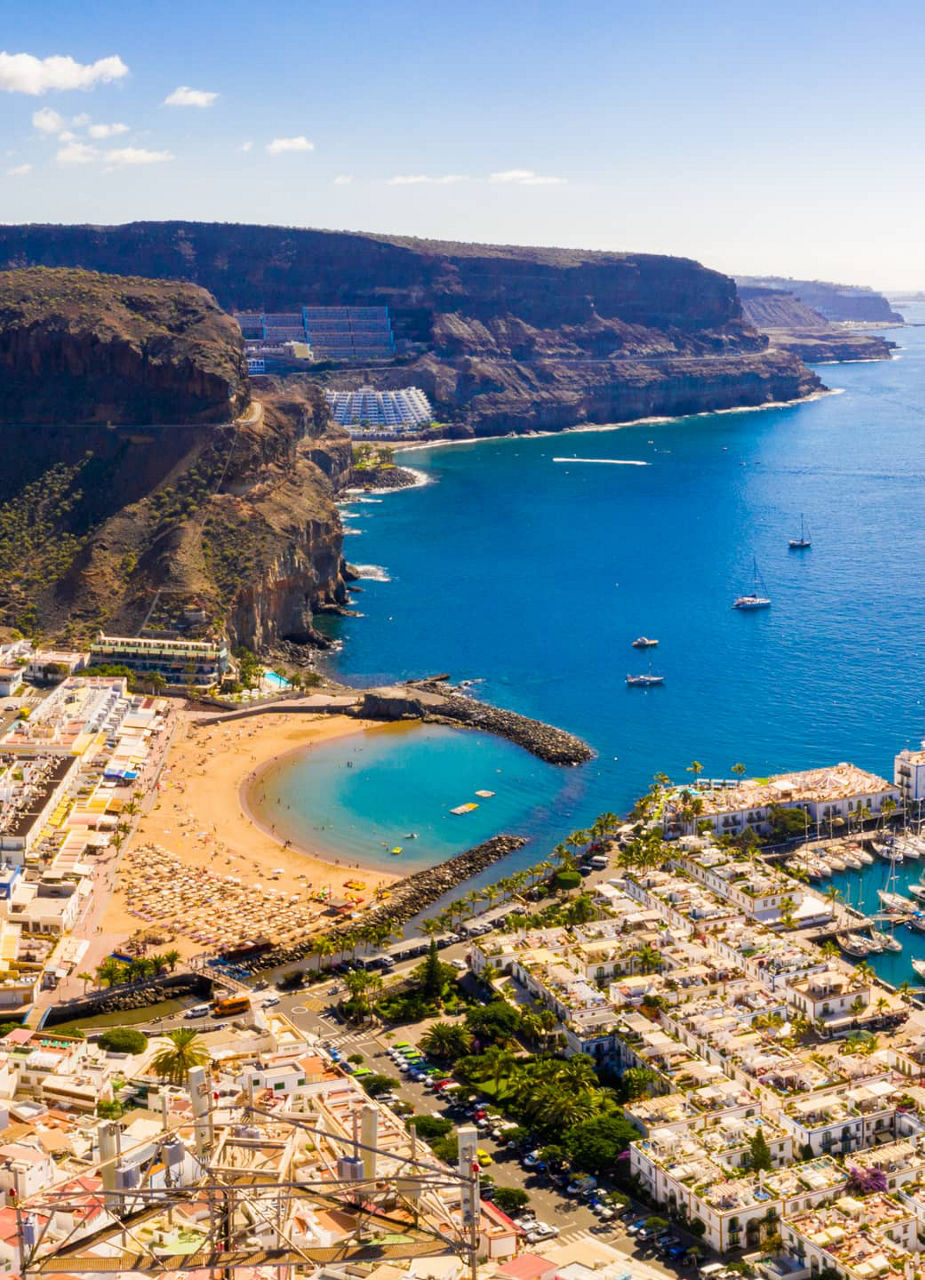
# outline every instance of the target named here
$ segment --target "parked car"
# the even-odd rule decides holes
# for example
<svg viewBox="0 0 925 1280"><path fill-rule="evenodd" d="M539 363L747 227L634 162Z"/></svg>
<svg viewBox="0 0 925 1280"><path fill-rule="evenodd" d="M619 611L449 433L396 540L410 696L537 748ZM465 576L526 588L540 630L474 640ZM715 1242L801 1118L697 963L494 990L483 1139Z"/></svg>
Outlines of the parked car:
<svg viewBox="0 0 925 1280"><path fill-rule="evenodd" d="M270 995L262 1000L261 1005L262 1008L268 1008L280 1004L280 997L277 995Z"/></svg>

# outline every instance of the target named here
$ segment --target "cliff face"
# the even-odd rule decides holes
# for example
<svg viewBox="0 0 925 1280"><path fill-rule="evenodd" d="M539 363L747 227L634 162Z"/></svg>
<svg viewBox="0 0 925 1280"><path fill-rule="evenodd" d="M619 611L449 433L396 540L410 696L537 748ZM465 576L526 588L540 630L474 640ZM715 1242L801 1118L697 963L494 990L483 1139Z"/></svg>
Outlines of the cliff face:
<svg viewBox="0 0 925 1280"><path fill-rule="evenodd" d="M248 404L238 328L196 287L92 276L85 291L83 273L15 273L17 282L0 279L0 348L8 362L0 374L4 394L12 384L19 399L0 403L0 449L14 464L0 468L0 623L81 640L101 628L134 635L140 628L197 631L226 625L233 643L256 647L283 638L310 639L313 610L346 599L341 569L342 528L332 495L350 472L350 440L333 426L318 389ZM69 293L76 277L81 289L77 298Z"/></svg>
<svg viewBox="0 0 925 1280"><path fill-rule="evenodd" d="M736 277L740 289L759 289L788 293L829 321L841 323L882 324L903 323L903 316L892 307L885 296L868 287L845 285L821 281L807 281L776 277Z"/></svg>
<svg viewBox="0 0 925 1280"><path fill-rule="evenodd" d="M733 281L690 260L644 255L456 244L378 236L280 228L187 223L138 223L120 227L0 227L0 264L79 265L101 271L121 271L128 262L150 274L191 280L210 289L228 309L282 309L314 304L388 305L405 358L403 384L422 383L434 398L438 416L461 433L560 428L582 421L620 421L647 414L688 412L798 398L822 385L792 353L773 349L743 315ZM366 382L394 384L395 370L374 369L359 375ZM337 373L330 378L342 385L358 375Z"/></svg>
<svg viewBox="0 0 925 1280"><path fill-rule="evenodd" d="M889 358L896 344L875 334L860 332L852 327L840 327L809 307L792 293L743 285L740 291L744 313L756 328L767 334L773 346L792 352L807 362L864 360Z"/></svg>
<svg viewBox="0 0 925 1280"><path fill-rule="evenodd" d="M120 279L79 270L32 268L0 272L0 374L4 391L0 401L0 420L10 422L162 422L225 421L248 403L248 381L243 345L237 326L202 288L134 278Z"/></svg>

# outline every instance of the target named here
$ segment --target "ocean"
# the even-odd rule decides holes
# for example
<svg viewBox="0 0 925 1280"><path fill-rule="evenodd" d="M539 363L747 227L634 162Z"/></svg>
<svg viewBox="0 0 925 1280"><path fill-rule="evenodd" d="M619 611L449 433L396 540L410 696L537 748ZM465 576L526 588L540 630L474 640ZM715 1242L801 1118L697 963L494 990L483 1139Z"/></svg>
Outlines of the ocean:
<svg viewBox="0 0 925 1280"><path fill-rule="evenodd" d="M426 474L429 484L350 503L346 558L365 567L357 618L330 620L329 630L341 644L330 665L340 679L359 684L447 672L482 698L572 730L594 747L595 761L579 770L551 770L507 743L443 729L411 750L414 735L384 735L347 769L343 744L295 760L278 783L297 841L361 863L401 865L385 846L417 830L413 862L437 861L499 830L522 831L532 842L510 864L538 861L561 836L604 810L624 811L660 770L681 781L696 758L708 777L726 777L738 761L754 776L848 760L891 778L894 752L925 736L925 705L920 684L925 603L925 327L884 331L903 348L895 360L822 366L819 373L836 394L782 408L715 414L621 428L492 440L415 450L400 459ZM773 607L751 614L731 609L734 598L752 589L754 562ZM477 783L496 792L469 815L447 818L449 808L473 800ZM666 682L649 690L626 687L625 676L651 670ZM802 514L813 536L810 551L790 551ZM641 633L660 640L648 653L630 647ZM925 306L908 316L925 322Z"/></svg>

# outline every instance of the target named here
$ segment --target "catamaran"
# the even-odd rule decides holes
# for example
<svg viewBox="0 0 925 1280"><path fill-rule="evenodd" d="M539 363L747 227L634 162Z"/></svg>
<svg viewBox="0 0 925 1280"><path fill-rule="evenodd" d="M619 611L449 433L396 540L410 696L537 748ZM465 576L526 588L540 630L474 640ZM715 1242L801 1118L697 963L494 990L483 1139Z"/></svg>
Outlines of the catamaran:
<svg viewBox="0 0 925 1280"><path fill-rule="evenodd" d="M791 538L789 541L789 548L793 550L801 550L810 548L812 544L809 529L804 526L804 518L801 512L801 529L799 538Z"/></svg>
<svg viewBox="0 0 925 1280"><path fill-rule="evenodd" d="M738 597L733 603L732 608L745 611L762 609L770 607L772 601L766 594L766 588L759 573L756 558L753 558L753 589L751 593Z"/></svg>

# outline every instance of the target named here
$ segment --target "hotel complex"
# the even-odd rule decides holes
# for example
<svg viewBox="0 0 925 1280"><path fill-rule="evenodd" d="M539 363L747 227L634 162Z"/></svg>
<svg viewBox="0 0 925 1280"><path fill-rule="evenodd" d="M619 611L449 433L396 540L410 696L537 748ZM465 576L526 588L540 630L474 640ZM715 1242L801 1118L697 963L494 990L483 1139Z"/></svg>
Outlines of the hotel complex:
<svg viewBox="0 0 925 1280"><path fill-rule="evenodd" d="M433 414L429 400L422 390L416 387L395 390L377 391L370 387L363 387L355 391L326 390L325 394L335 422L348 428L354 437L369 435L389 437L411 432L432 422Z"/></svg>

